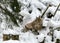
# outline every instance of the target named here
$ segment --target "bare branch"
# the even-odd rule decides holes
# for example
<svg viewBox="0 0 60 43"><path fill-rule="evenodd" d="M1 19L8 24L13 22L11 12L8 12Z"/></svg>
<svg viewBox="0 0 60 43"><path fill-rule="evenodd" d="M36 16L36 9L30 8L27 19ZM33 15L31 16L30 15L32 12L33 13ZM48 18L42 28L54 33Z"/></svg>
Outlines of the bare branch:
<svg viewBox="0 0 60 43"><path fill-rule="evenodd" d="M58 9L60 5L60 4L59 4L54 14L54 16L55 16Z"/></svg>
<svg viewBox="0 0 60 43"><path fill-rule="evenodd" d="M51 5L48 5L46 9L43 13L41 17L42 18L48 9Z"/></svg>
<svg viewBox="0 0 60 43"><path fill-rule="evenodd" d="M3 11L4 14L9 16L11 18L12 22L18 26L19 26L14 15L6 8L4 9L1 5L0 7L4 12Z"/></svg>

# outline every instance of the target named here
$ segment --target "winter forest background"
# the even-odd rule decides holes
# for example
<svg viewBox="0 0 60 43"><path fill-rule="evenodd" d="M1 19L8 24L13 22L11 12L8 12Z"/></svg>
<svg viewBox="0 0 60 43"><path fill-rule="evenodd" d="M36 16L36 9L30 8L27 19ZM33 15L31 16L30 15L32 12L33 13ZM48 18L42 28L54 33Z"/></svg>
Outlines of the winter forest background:
<svg viewBox="0 0 60 43"><path fill-rule="evenodd" d="M60 43L60 0L0 0L0 43ZM3 35L4 34L8 34L6 35L10 34L15 35L19 35L18 39L19 38L18 40L12 40L12 39L4 41L3 38L4 40Z"/></svg>

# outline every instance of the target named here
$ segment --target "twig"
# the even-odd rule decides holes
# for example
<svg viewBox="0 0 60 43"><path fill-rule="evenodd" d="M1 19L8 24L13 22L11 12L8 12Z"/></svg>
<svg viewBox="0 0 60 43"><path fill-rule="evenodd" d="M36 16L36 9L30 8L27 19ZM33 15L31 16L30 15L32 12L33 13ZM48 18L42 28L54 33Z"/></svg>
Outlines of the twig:
<svg viewBox="0 0 60 43"><path fill-rule="evenodd" d="M14 15L6 8L3 8L1 5L0 7L4 12L3 13L7 15L11 18L12 22L18 26L19 26Z"/></svg>
<svg viewBox="0 0 60 43"><path fill-rule="evenodd" d="M60 5L60 4L59 4L55 12L53 18L55 16L58 9Z"/></svg>
<svg viewBox="0 0 60 43"><path fill-rule="evenodd" d="M49 4L46 9L43 13L41 17L42 18L50 6Z"/></svg>

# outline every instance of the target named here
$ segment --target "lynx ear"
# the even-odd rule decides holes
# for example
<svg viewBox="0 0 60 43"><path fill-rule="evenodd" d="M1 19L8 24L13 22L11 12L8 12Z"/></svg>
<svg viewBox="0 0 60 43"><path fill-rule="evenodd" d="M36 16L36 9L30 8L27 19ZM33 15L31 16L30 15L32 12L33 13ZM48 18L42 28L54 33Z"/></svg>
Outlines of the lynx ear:
<svg viewBox="0 0 60 43"><path fill-rule="evenodd" d="M40 17L37 17L37 21L41 20L40 19Z"/></svg>
<svg viewBox="0 0 60 43"><path fill-rule="evenodd" d="M39 17L36 17L36 21L38 18Z"/></svg>
<svg viewBox="0 0 60 43"><path fill-rule="evenodd" d="M39 16L38 19L41 19L41 16Z"/></svg>

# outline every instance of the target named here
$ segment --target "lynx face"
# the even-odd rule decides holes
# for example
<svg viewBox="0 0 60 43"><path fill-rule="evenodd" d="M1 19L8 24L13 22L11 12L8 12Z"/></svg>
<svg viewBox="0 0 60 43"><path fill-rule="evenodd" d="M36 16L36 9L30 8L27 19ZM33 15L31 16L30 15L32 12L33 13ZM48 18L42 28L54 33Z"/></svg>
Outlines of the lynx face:
<svg viewBox="0 0 60 43"><path fill-rule="evenodd" d="M41 30L42 26L42 19L39 17L37 17L34 21L30 23L25 25L25 29L26 31L30 30L34 31L35 30L39 31L37 30Z"/></svg>

